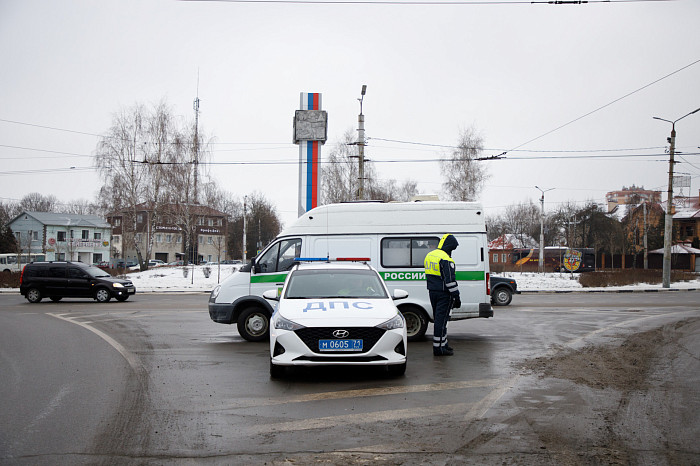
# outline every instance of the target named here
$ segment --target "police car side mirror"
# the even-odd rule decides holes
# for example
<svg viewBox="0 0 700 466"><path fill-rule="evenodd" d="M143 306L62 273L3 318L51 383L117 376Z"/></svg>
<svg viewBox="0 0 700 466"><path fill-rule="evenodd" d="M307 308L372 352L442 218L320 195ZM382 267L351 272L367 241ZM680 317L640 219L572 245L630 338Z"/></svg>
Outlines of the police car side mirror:
<svg viewBox="0 0 700 466"><path fill-rule="evenodd" d="M263 293L263 298L269 300L275 301L279 301L278 289L271 289L273 290L268 290Z"/></svg>
<svg viewBox="0 0 700 466"><path fill-rule="evenodd" d="M395 289L393 292L392 297L393 300L398 300L407 298L409 295L407 291L399 289Z"/></svg>

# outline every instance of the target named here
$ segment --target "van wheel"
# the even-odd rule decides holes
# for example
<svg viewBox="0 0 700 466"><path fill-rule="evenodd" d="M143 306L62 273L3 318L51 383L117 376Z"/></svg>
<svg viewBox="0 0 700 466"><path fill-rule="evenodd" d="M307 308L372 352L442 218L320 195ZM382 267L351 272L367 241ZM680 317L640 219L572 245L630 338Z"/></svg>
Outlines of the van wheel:
<svg viewBox="0 0 700 466"><path fill-rule="evenodd" d="M269 338L269 313L261 307L257 306L252 306L245 309L240 315L237 322L238 331L241 336L248 341L254 342L266 340Z"/></svg>
<svg viewBox="0 0 700 466"><path fill-rule="evenodd" d="M99 288L95 293L95 298L98 302L102 303L106 303L107 302L111 299L111 295L109 291L105 288Z"/></svg>
<svg viewBox="0 0 700 466"><path fill-rule="evenodd" d="M31 303L37 303L41 301L42 300L42 296L40 291L36 288L32 288L27 291L26 295L26 299Z"/></svg>
<svg viewBox="0 0 700 466"><path fill-rule="evenodd" d="M415 306L401 307L400 310L406 322L407 337L408 341L418 341L422 340L426 332L428 325L428 318L423 310Z"/></svg>

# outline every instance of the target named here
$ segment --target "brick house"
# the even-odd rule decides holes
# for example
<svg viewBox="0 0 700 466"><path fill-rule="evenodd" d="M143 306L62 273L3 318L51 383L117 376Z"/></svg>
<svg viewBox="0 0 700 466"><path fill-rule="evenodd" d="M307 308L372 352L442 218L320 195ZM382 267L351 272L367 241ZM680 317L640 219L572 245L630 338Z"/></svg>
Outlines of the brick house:
<svg viewBox="0 0 700 466"><path fill-rule="evenodd" d="M226 242L228 225L226 213L201 205L188 205L189 224L193 229L195 239L192 250L187 251L187 227L182 214L182 205L170 205L164 207L157 224L150 225L154 216L152 208L146 204L140 204L134 211L126 210L110 213L107 220L112 226L113 230L112 240L114 257L134 262L138 262L136 249L128 237L132 233L129 228L125 228L127 222L135 221L136 225L133 241L137 243L144 261L151 259L161 260L166 263L183 260L193 261L197 263L223 260L226 256ZM151 257L146 257L148 245L152 241Z"/></svg>

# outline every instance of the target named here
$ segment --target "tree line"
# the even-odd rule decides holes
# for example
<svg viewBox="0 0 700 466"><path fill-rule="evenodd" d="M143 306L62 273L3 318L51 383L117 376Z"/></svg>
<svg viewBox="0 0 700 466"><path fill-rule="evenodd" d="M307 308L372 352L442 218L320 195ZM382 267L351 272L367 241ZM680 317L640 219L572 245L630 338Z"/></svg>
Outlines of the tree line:
<svg viewBox="0 0 700 466"><path fill-rule="evenodd" d="M213 179L203 178L201 168L212 155L210 137L192 121L176 115L164 101L153 105L136 104L112 114L112 124L99 139L95 152L95 162L102 184L96 199L61 202L55 196L32 193L15 202L0 202L0 251L14 251L18 249L7 222L23 211L33 211L95 215L105 218L117 213L122 216L122 240L127 247L136 251L142 264L153 256L155 234L152 230L145 235L152 241L143 248L136 240L137 216L145 210L150 217L145 224L153 228L166 218L181 227L185 252L196 242L196 206L207 206L224 213L228 220L227 252L230 257L242 257L244 251L255 251L264 246L280 232L282 225L277 209L260 191L245 195L235 195L221 188ZM477 162L483 150L483 141L472 128L460 132L457 145L443 157L440 167L443 178L443 199L468 201L477 199L488 175L484 166ZM348 129L334 145L322 167L322 204L358 200L358 146L354 138L354 130ZM407 201L418 194L417 181L380 180L373 162L366 161L364 189L366 199L389 201ZM248 229L246 246L242 244L244 212Z"/></svg>
<svg viewBox="0 0 700 466"><path fill-rule="evenodd" d="M614 254L636 254L643 251L643 237L646 230L648 250L663 248L664 218L665 212L658 203L643 203L640 199L632 203L624 216L620 219L608 213L606 209L593 201L589 201L582 206L572 202L563 204L544 214L544 246L557 246L594 248L598 253ZM501 214L487 216L488 240L494 240L504 234L511 234L527 247L535 247L533 240L539 241L541 226L541 207L529 202L507 206Z"/></svg>

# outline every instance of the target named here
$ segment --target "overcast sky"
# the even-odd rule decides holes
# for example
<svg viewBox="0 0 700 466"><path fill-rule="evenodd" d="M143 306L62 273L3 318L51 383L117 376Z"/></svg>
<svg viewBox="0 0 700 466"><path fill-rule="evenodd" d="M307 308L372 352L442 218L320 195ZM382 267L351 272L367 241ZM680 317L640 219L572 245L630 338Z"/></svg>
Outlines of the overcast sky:
<svg viewBox="0 0 700 466"><path fill-rule="evenodd" d="M437 159L448 150L437 146L456 145L461 129L473 127L483 138L487 156L507 152L505 159L485 162L490 176L481 198L489 214L517 202L538 201L540 194L535 185L547 189L545 210L564 202L604 201L605 192L632 185L667 191L668 156L664 152L672 124L651 119L655 115L672 121L700 107L700 0L636 1L566 5L477 2L457 5L248 3L204 1L128 0L110 1L0 0L0 201L18 200L30 192L56 195L60 200L94 199L102 182L92 164L98 136L108 130L114 113L136 103L153 104L165 99L177 115L192 119L199 78L200 130L214 138L211 162L205 173L236 197L260 191L276 206L285 224L296 218L299 148L292 143L292 120L301 92L320 92L329 117L329 141L322 150L325 157L347 129L356 128L361 86L368 85L363 107L369 144L366 151L382 179L416 180L421 193L441 193L441 180ZM692 186L683 193L697 195L700 187L700 112L677 123L677 149L685 153L675 171L692 176ZM221 164L252 161L278 163L254 165Z"/></svg>

